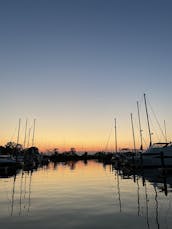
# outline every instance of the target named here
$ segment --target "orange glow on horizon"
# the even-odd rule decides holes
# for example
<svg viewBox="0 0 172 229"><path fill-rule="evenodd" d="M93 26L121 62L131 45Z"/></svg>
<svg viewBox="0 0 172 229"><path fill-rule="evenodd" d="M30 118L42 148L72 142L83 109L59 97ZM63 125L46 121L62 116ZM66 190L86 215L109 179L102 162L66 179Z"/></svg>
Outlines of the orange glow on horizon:
<svg viewBox="0 0 172 229"><path fill-rule="evenodd" d="M54 150L54 149L58 149L59 153L68 151L72 148L75 148L77 153L78 152L82 153L86 152L90 153L90 152L94 153L95 152L115 152L115 146L112 144L111 144L107 147L102 147L101 144L96 143L94 144L90 144L88 143L84 145L85 146L75 143L71 144L67 144L63 145L64 144L57 144L54 143L50 144L38 144L37 146L41 152L46 153L44 152L50 151L50 152ZM133 145L132 144L128 144L128 142L122 142L122 143L118 145L118 150L123 149L121 148L126 148L133 149ZM138 148L141 146L137 145L136 148Z"/></svg>
<svg viewBox="0 0 172 229"><path fill-rule="evenodd" d="M67 140L64 142L56 141L51 139L46 141L47 142L41 141L43 139L38 139L35 143L34 145L39 149L39 151L44 153L47 152L53 152L54 149L59 149L57 150L61 153L62 152L68 151L72 148L75 148L77 153L78 152L81 153L88 152L88 153L92 152L92 153L101 151L108 152L115 152L115 145L113 141L109 142L109 144L105 144L103 141L99 140L94 140L88 141L84 143L80 143L79 141L75 140L67 142ZM133 147L133 145L132 140L128 141L124 140L120 140L118 144L118 150L120 150L122 148L128 148L132 149ZM5 146L8 141L9 143L9 140L7 139L3 139L3 141L1 141L1 145ZM136 148L140 148L139 142L137 145L136 143ZM31 147L31 144L28 146ZM20 144L24 145L21 143L20 143Z"/></svg>
<svg viewBox="0 0 172 229"><path fill-rule="evenodd" d="M38 148L40 152L52 152L56 148L58 148L59 152L63 152L68 151L72 148L75 148L77 152L81 153L88 152L88 153L101 151L108 152L115 152L115 138L114 134L113 123L110 129L105 124L100 127L100 125L94 127L93 125L86 124L86 126L72 126L71 129L60 129L60 126L57 132L55 127L47 125L43 123L36 128L35 134L34 145ZM122 148L128 148L133 149L133 141L132 136L131 129L130 125L127 126L122 123L117 133L118 151ZM14 133L11 138L9 134L9 130L7 130L5 125L3 130L4 135L1 139L1 145L5 145L7 142L11 141L16 142L17 136L17 124ZM23 125L21 129L20 135L20 139L19 143L23 145L24 139L25 131L24 120ZM140 145L139 134L135 132L136 138L136 148L139 149ZM33 146L32 145L32 132L31 134L29 143L29 147ZM25 147L28 147L28 135L27 138ZM145 142L150 142L145 135ZM147 148L145 145L143 149Z"/></svg>

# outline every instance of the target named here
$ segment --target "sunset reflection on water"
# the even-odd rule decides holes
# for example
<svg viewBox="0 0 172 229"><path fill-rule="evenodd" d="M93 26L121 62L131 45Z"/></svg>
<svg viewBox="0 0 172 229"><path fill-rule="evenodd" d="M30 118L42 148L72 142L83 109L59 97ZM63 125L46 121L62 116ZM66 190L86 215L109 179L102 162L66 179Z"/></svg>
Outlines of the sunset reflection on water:
<svg viewBox="0 0 172 229"><path fill-rule="evenodd" d="M116 171L111 165L107 165L93 161L77 161L79 162L51 163L47 166L42 167L32 171L19 171L15 176L0 178L0 189L1 193L0 200L1 207L0 214L0 219L1 225L5 228L22 228L24 224L26 228L34 228L38 227L45 228L121 228L168 228L163 225L171 225L171 220L170 216L171 210L171 192L169 191L167 197L159 186L147 179L146 178L144 186L142 177L136 176L124 176L120 171Z"/></svg>

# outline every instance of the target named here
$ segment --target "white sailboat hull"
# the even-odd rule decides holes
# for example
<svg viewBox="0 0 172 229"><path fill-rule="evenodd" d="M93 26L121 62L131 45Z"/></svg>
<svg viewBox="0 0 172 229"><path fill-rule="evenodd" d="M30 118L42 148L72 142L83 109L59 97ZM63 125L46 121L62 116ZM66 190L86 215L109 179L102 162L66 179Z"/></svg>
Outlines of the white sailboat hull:
<svg viewBox="0 0 172 229"><path fill-rule="evenodd" d="M171 146L161 147L157 148L153 146L154 147L151 147L146 151L143 153L142 154L142 165L145 167L171 167L172 165L172 146L170 145Z"/></svg>

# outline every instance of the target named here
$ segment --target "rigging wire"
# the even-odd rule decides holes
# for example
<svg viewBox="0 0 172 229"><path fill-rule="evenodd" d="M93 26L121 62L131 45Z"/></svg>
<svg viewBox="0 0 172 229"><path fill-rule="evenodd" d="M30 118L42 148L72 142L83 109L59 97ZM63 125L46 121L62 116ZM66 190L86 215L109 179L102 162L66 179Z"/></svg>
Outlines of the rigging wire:
<svg viewBox="0 0 172 229"><path fill-rule="evenodd" d="M10 142L12 142L14 138L15 133L16 135L17 128L17 124L10 138Z"/></svg>
<svg viewBox="0 0 172 229"><path fill-rule="evenodd" d="M104 151L106 152L108 149L109 142L112 134L113 125L111 125L111 129L110 129L109 133L106 144L105 143Z"/></svg>
<svg viewBox="0 0 172 229"><path fill-rule="evenodd" d="M156 121L162 135L164 139L166 139L165 135L159 122L154 110L149 100L148 101L149 105L152 112Z"/></svg>

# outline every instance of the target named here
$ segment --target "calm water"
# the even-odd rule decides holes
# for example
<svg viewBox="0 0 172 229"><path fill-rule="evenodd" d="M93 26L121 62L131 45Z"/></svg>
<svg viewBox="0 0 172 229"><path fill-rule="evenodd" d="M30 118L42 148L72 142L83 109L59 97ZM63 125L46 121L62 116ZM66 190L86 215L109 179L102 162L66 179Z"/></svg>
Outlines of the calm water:
<svg viewBox="0 0 172 229"><path fill-rule="evenodd" d="M74 228L140 228L171 228L172 222L172 216L170 177L165 180L160 177L155 171L145 171L145 181L142 176L129 176L112 168L112 165L103 166L103 164L92 161L86 163L82 162L63 164L61 163L56 165L50 164L46 167L40 168L36 171L20 171L17 175L6 178L0 177L0 220L1 228L11 228L15 229L26 228ZM167 194L164 189L167 183Z"/></svg>

